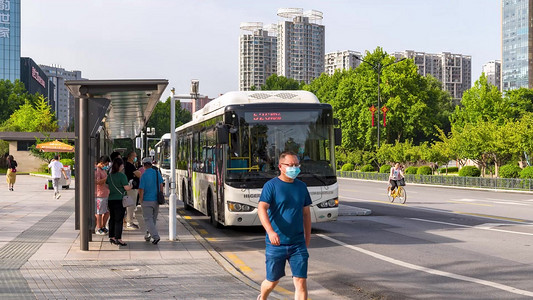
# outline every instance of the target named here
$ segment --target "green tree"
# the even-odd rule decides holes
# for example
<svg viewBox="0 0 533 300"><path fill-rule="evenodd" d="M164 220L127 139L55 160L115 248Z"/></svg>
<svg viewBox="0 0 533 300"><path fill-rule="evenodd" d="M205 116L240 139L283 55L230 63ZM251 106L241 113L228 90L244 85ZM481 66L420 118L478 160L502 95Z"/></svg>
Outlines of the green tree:
<svg viewBox="0 0 533 300"><path fill-rule="evenodd" d="M23 83L19 80L17 80L13 83L8 80L0 80L0 107L2 108L0 111L0 124L7 120L17 109L27 101L31 104L35 103L37 99L37 95L30 95L26 90Z"/></svg>
<svg viewBox="0 0 533 300"><path fill-rule="evenodd" d="M267 78L265 84L261 86L261 90L297 90L301 89L303 85L299 83L296 80L282 76L278 76L277 74L273 74Z"/></svg>
<svg viewBox="0 0 533 300"><path fill-rule="evenodd" d="M331 104L334 110L335 117L341 121L343 132L343 147L350 149L357 149L372 150L376 148L377 140L377 128L371 126L371 114L369 109L372 105L377 106L377 74L372 65L390 65L382 70L380 82L381 92L381 104L389 109L386 115L387 122L386 127L381 126L381 144L393 143L397 140L401 143L407 140L412 140L415 145L435 138L435 126L445 129L449 128L449 117L451 110L451 99L448 93L442 91L440 83L433 78L420 76L417 71L417 67L412 60L406 60L399 63L392 64L396 59L388 54L378 47L371 54L368 50L364 59L367 63L361 63L355 70L337 71L331 76L324 74L303 88L309 91L314 92L321 101ZM383 122L382 113L380 119L375 118L375 122Z"/></svg>
<svg viewBox="0 0 533 300"><path fill-rule="evenodd" d="M170 132L170 97L168 97L165 102L159 101L156 106L148 122L147 123L147 127L151 127L155 128L155 137L159 138L164 134ZM179 101L176 101L175 105L176 107L175 111L176 117L176 128L191 120L191 113L184 109L182 109ZM149 144L156 144L155 140L154 142Z"/></svg>
<svg viewBox="0 0 533 300"><path fill-rule="evenodd" d="M13 113L8 120L4 122L0 129L6 131L31 132L52 132L57 130L58 128L57 124L48 104L43 96L39 96L35 107L28 100Z"/></svg>
<svg viewBox="0 0 533 300"><path fill-rule="evenodd" d="M488 83L486 77L483 73L480 78L475 82L474 86L465 92L462 98L461 105L455 107L455 110L451 116L452 126L456 126L458 128L463 128L467 123L474 124L480 122L492 120L497 122L499 124L503 124L505 120L512 114L512 111L503 98L499 90L494 86Z"/></svg>

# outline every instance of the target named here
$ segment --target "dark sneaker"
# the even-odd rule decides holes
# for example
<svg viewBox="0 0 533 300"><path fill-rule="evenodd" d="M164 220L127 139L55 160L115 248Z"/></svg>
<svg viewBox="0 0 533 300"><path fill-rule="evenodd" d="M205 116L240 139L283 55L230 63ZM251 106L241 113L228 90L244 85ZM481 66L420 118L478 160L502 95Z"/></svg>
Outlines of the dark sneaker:
<svg viewBox="0 0 533 300"><path fill-rule="evenodd" d="M102 230L105 234L108 234L109 230L105 227L103 227Z"/></svg>
<svg viewBox="0 0 533 300"><path fill-rule="evenodd" d="M144 237L144 238L146 242L150 242L151 240L151 236L149 232L146 232L145 236Z"/></svg>
<svg viewBox="0 0 533 300"><path fill-rule="evenodd" d="M159 236L158 238L151 238L151 243L155 245L160 241L160 240Z"/></svg>

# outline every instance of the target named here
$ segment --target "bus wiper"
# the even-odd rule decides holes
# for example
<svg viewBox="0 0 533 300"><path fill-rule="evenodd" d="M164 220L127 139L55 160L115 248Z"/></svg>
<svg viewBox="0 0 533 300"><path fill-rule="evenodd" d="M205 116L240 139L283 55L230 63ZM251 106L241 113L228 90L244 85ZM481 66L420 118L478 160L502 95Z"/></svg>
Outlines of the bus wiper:
<svg viewBox="0 0 533 300"><path fill-rule="evenodd" d="M324 185L327 185L326 181L322 178L316 174L311 172L302 172L301 174L311 175L318 180Z"/></svg>

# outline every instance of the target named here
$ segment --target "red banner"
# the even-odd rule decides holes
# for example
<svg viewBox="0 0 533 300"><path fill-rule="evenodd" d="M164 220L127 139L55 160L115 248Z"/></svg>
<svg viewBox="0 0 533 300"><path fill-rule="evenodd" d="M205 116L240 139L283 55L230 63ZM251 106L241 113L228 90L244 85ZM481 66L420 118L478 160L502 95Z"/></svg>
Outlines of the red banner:
<svg viewBox="0 0 533 300"><path fill-rule="evenodd" d="M383 106L381 109L381 110L383 113L383 127L386 127L386 114L388 110L386 107L387 106Z"/></svg>
<svg viewBox="0 0 533 300"><path fill-rule="evenodd" d="M373 105L368 109L371 111L372 117L372 127L374 127L374 117L375 113L377 110L377 108Z"/></svg>

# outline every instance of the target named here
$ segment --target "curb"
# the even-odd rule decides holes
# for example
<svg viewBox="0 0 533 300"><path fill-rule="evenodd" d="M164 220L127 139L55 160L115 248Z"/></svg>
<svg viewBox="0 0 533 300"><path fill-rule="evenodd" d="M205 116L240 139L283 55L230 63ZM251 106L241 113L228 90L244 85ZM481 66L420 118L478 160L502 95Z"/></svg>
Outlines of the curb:
<svg viewBox="0 0 533 300"><path fill-rule="evenodd" d="M223 256L214 249L206 239L202 236L184 219L182 215L178 213L177 216L178 221L189 231L200 244L204 247L217 263L221 266L230 274L245 284L255 289L260 293L260 284L252 280L244 274L242 273L232 264ZM276 291L272 291L269 297L272 297L276 299L283 299L287 298L276 293Z"/></svg>

